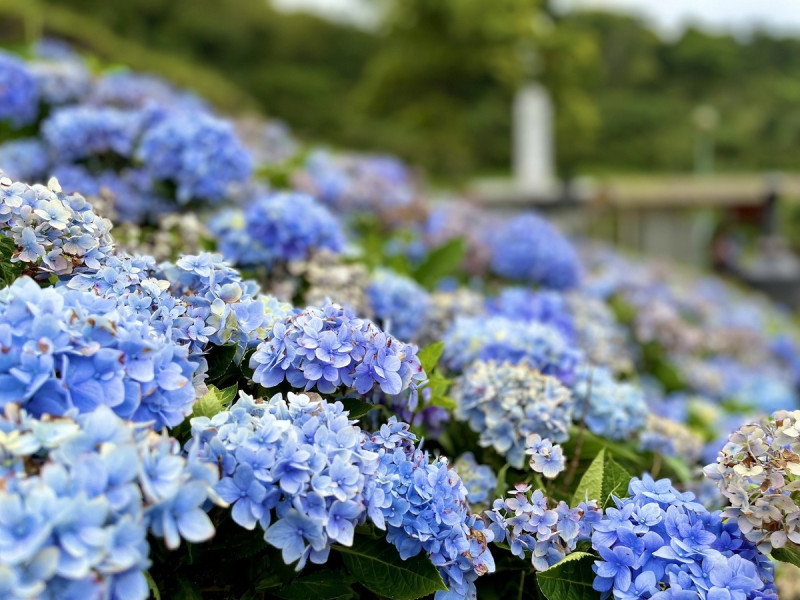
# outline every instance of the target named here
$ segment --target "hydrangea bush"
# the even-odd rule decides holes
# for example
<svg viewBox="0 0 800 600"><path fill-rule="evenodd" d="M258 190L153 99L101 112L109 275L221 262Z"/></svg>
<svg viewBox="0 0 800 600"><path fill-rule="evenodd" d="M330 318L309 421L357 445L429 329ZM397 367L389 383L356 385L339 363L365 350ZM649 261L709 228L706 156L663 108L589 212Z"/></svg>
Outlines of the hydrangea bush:
<svg viewBox="0 0 800 600"><path fill-rule="evenodd" d="M800 331L787 313L725 282L664 263L628 257L597 243L575 242L540 215L498 216L453 197L434 204L416 171L393 158L309 149L292 138L289 128L255 116L234 123L198 97L151 75L122 70L107 72L59 42L39 44L30 61L0 52L0 252L0 596L15 599L278 598L480 598L742 600L776 598L776 560L800 565L800 404Z"/></svg>

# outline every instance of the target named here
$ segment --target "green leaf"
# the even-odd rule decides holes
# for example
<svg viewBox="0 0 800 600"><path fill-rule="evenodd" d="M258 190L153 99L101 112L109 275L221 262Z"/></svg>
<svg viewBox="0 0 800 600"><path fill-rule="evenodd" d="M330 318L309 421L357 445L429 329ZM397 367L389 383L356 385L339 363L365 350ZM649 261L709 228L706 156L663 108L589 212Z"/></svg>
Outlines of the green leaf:
<svg viewBox="0 0 800 600"><path fill-rule="evenodd" d="M207 356L208 369L207 374L207 381L214 382L222 378L233 364L237 348L236 344L229 344L221 346L214 346Z"/></svg>
<svg viewBox="0 0 800 600"><path fill-rule="evenodd" d="M181 579L179 582L179 589L175 595L173 596L175 600L203 600L203 596L202 591L189 581L185 579Z"/></svg>
<svg viewBox="0 0 800 600"><path fill-rule="evenodd" d="M209 385L207 393L194 404L191 417L212 417L223 410L236 396L237 389L235 385L220 391L214 385Z"/></svg>
<svg viewBox="0 0 800 600"><path fill-rule="evenodd" d="M454 238L430 252L423 262L414 273L414 278L424 287L430 290L444 277L456 274L459 270L466 254L467 244L463 238Z"/></svg>
<svg viewBox="0 0 800 600"><path fill-rule="evenodd" d="M273 594L285 600L342 600L352 598L354 593L350 585L353 581L352 577L341 571L322 571L295 580Z"/></svg>
<svg viewBox="0 0 800 600"><path fill-rule="evenodd" d="M413 600L447 589L437 569L423 553L403 561L394 546L384 540L374 540L356 536L352 547L333 546L342 556L346 567L358 582L374 593L395 600Z"/></svg>
<svg viewBox="0 0 800 600"><path fill-rule="evenodd" d="M348 412L351 419L358 419L377 408L377 406L373 404L365 402L355 397L348 396L338 399L344 405L344 409Z"/></svg>
<svg viewBox="0 0 800 600"><path fill-rule="evenodd" d="M613 505L613 501L612 496L623 497L627 495L628 488L632 475L609 456L606 462L603 474L602 495L598 499L600 502L600 507L605 509L608 505Z"/></svg>
<svg viewBox="0 0 800 600"><path fill-rule="evenodd" d="M151 593L154 600L161 600L161 595L158 587L155 581L152 576L148 571L144 571L144 575Z"/></svg>
<svg viewBox="0 0 800 600"><path fill-rule="evenodd" d="M510 467L509 463L505 463L500 469L497 474L497 482L495 492L495 498L505 498L509 490L507 482L507 473Z"/></svg>
<svg viewBox="0 0 800 600"><path fill-rule="evenodd" d="M591 500L595 499L598 500L602 497L605 463L605 449L601 449L597 455L583 475L573 495L571 506L575 506L587 499Z"/></svg>
<svg viewBox="0 0 800 600"><path fill-rule="evenodd" d="M430 376L438 363L443 353L445 345L443 341L439 341L431 344L420 350L418 354L418 357L422 366L426 373Z"/></svg>
<svg viewBox="0 0 800 600"><path fill-rule="evenodd" d="M794 565L800 568L800 550L795 546L787 546L786 547L773 549L771 554L773 558L779 561L789 563Z"/></svg>
<svg viewBox="0 0 800 600"><path fill-rule="evenodd" d="M432 397L429 403L430 405L440 407L445 409L449 411L455 410L458 405L456 401L451 398L447 396L441 395L437 395Z"/></svg>
<svg viewBox="0 0 800 600"><path fill-rule="evenodd" d="M600 593L591 588L595 575L591 568L596 557L591 554L579 552L574 552L555 565L537 574L537 582L542 593L548 600L596 600L600 598Z"/></svg>

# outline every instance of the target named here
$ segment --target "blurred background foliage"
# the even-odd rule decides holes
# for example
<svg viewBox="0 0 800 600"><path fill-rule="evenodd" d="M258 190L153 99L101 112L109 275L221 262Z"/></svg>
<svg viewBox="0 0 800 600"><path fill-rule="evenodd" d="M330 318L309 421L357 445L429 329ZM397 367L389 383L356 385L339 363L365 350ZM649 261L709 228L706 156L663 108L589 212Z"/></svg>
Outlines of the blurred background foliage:
<svg viewBox="0 0 800 600"><path fill-rule="evenodd" d="M545 0L373 0L381 6L382 20L371 31L304 13L283 13L258 0L0 0L0 42L21 43L44 33L68 39L107 60L155 72L196 89L227 110L258 110L286 120L298 134L350 147L393 152L452 183L468 174L500 174L510 163L510 108L515 90L524 79L533 78L548 86L557 107L557 149L560 174L688 171L692 169L694 130L692 115L697 105L715 106L721 119L717 133L717 170L741 170L796 168L793 151L800 139L800 112L794 110L800 93L800 40L759 31L745 38L688 29L676 39L662 39L637 18L612 13L577 11L559 15Z"/></svg>

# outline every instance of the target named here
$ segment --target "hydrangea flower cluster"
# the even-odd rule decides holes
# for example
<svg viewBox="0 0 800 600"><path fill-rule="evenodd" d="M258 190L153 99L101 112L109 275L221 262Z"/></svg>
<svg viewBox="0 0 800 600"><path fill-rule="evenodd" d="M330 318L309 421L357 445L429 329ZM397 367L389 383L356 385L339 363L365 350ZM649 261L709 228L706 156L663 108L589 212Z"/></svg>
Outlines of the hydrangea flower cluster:
<svg viewBox="0 0 800 600"><path fill-rule="evenodd" d="M18 402L33 415L60 415L90 412L103 405L110 407L122 418L138 421L151 421L156 429L179 424L191 411L196 396L191 382L196 366L188 360L188 352L168 336L157 331L148 320L116 310L116 300L65 287L41 288L30 278L22 277L0 292L0 405Z"/></svg>
<svg viewBox="0 0 800 600"><path fill-rule="evenodd" d="M615 499L616 508L609 507L601 520L594 525L591 544L601 557L593 566L596 575L593 586L603 597L671 599L696 598L713 600L719 598L742 599L777 599L773 583L774 573L771 561L743 536L735 521L724 522L720 511L710 512L697 502L691 492L679 493L667 478L657 481L646 475L641 479L633 478L629 485L629 498Z"/></svg>
<svg viewBox="0 0 800 600"><path fill-rule="evenodd" d="M55 110L42 124L41 134L51 153L61 162L75 162L95 156L115 155L126 158L131 157L143 126L143 115L138 111L120 109L109 107L68 106Z"/></svg>
<svg viewBox="0 0 800 600"><path fill-rule="evenodd" d="M452 291L436 291L430 294L428 307L425 317L425 321L419 332L419 344L428 344L442 339L446 331L450 329L455 321L459 316L468 317L480 315L485 312L484 299L481 294L468 288L458 288Z"/></svg>
<svg viewBox="0 0 800 600"><path fill-rule="evenodd" d="M206 113L185 111L169 113L145 131L136 152L136 156L155 179L170 182L176 187L176 199L182 205L194 200L212 202L219 202L230 194L234 186L244 184L250 177L252 170L252 158L236 136L232 124Z"/></svg>
<svg viewBox="0 0 800 600"><path fill-rule="evenodd" d="M575 371L581 359L581 352L568 342L556 329L542 323L517 321L501 316L487 317L459 317L444 335L445 346L442 361L450 370L461 372L476 360L517 363L526 362L533 368L546 375L553 375L566 384L571 385L575 376Z"/></svg>
<svg viewBox="0 0 800 600"><path fill-rule="evenodd" d="M455 381L451 394L457 404L455 415L457 419L468 422L471 429L479 434L479 444L483 447L491 447L506 458L509 464L516 468L522 468L525 460L527 436L531 434L538 434L545 438L558 442L566 441L574 409L573 397L569 390L555 378L546 375L525 363L514 365L507 362L477 361L470 366L464 374Z"/></svg>
<svg viewBox="0 0 800 600"><path fill-rule="evenodd" d="M529 213L513 218L500 227L492 235L490 241L492 252L490 267L493 273L502 277L539 284L544 287L560 290L576 287L579 283L581 275L580 262L572 244L548 222L533 213Z"/></svg>
<svg viewBox="0 0 800 600"><path fill-rule="evenodd" d="M403 164L393 158L384 156L334 155L328 152L318 151L309 155L306 165L306 169L295 182L298 186L319 198L326 204L341 210L350 211L378 211L393 210L405 207L411 204L415 196L409 171Z"/></svg>
<svg viewBox="0 0 800 600"><path fill-rule="evenodd" d="M15 404L6 404L0 420L0 484L0 595L11 600L41 598L80 600L88 598L119 598L143 600L151 595L143 572L150 567L147 532L162 538L169 549L177 549L182 539L196 544L213 536L214 528L202 506L207 500L220 502L212 488L218 477L216 468L198 461L195 455L183 456L177 441L121 420L107 407L101 406L92 413L72 419L36 420Z"/></svg>
<svg viewBox="0 0 800 600"><path fill-rule="evenodd" d="M183 92L176 89L164 80L151 75L129 71L118 70L103 75L94 82L88 100L90 104L129 109L138 109L156 106L188 110L201 110L206 107L206 103L198 97L190 93Z"/></svg>
<svg viewBox="0 0 800 600"><path fill-rule="evenodd" d="M593 364L606 367L614 373L631 373L634 369L634 357L628 332L618 323L614 314L608 304L599 299L580 293L568 293L567 298L568 306L573 317L576 343L586 355L587 361Z"/></svg>
<svg viewBox="0 0 800 600"><path fill-rule="evenodd" d="M393 395L409 392L408 406L412 411L417 405L417 385L426 378L417 355L417 347L400 341L382 331L369 320L356 318L351 312L337 304L329 302L320 307L311 306L300 312L275 323L270 334L251 357L250 367L254 369L253 381L267 388L273 387L286 380L294 387L308 391L315 388L321 393L330 394L341 386L352 387L361 395L369 394L377 385L384 394Z"/></svg>
<svg viewBox="0 0 800 600"><path fill-rule="evenodd" d="M576 401L575 420L583 418L590 431L601 436L616 440L629 439L645 427L648 415L648 409L643 390L633 383L617 381L607 368L584 365L580 370L573 391Z"/></svg>
<svg viewBox="0 0 800 600"><path fill-rule="evenodd" d="M529 464L530 468L535 472L540 473L549 479L553 479L566 468L566 461L561 446L556 444L554 445L550 439L543 438L538 434L534 433L526 436L525 449L525 454L530 455Z"/></svg>
<svg viewBox="0 0 800 600"><path fill-rule="evenodd" d="M497 478L493 470L487 465L479 464L472 452L466 452L459 457L454 464L454 468L459 475L467 490L467 498L471 505L486 505L489 500L489 494L494 491L497 485Z"/></svg>
<svg viewBox="0 0 800 600"><path fill-rule="evenodd" d="M228 265L219 254L202 253L198 255L185 255L174 263L165 263L160 267L170 285L170 292L187 304L187 316L191 318L195 327L187 331L194 344L199 346L196 351L202 351L208 343L216 345L237 344L237 359L241 359L246 349L254 346L266 337L276 322L294 314L294 309L289 305L278 301L273 297L261 295L256 281L242 280L240 273Z"/></svg>
<svg viewBox="0 0 800 600"><path fill-rule="evenodd" d="M378 455L365 447L365 435L349 419L341 403L327 403L317 396L288 394L288 402L278 394L265 403L242 393L238 401L230 408L212 417L193 417L190 453L221 469L222 477L215 488L220 497L232 506L232 517L237 524L251 531L260 523L267 542L280 549L286 564L298 561L297 570L302 569L308 560L318 564L326 563L332 542L352 546L355 526L365 521L368 500L365 496L366 481L374 476L378 465Z"/></svg>
<svg viewBox="0 0 800 600"><path fill-rule="evenodd" d="M747 540L756 544L765 553L775 548L782 548L789 542L800 545L800 508L793 498L800 485L800 411L778 411L772 417L742 427L730 435L728 442L719 453L716 463L704 468L705 476L715 482L730 504L723 515L737 521Z"/></svg>
<svg viewBox="0 0 800 600"><path fill-rule="evenodd" d="M69 288L94 291L98 295L115 300L118 310L124 314L147 321L162 334L169 336L177 343L187 346L195 361L208 350L209 344L220 345L233 344L237 346L236 360L240 360L247 348L255 346L267 333L277 321L294 312L292 307L271 297L260 295L256 282L242 280L240 274L226 264L218 254L203 253L199 255L185 255L175 263L165 263L157 268L152 257L117 255L108 258L96 273L76 275L67 282Z"/></svg>
<svg viewBox="0 0 800 600"><path fill-rule="evenodd" d="M269 266L279 263L307 260L315 251L327 250L337 253L344 247L344 236L337 220L327 208L308 195L299 193L260 193L243 212L226 210L213 217L209 224L210 229L218 236L220 249L227 259L240 266Z"/></svg>
<svg viewBox="0 0 800 600"><path fill-rule="evenodd" d="M558 292L547 290L536 292L525 288L514 287L503 289L498 296L487 301L487 312L491 315L499 315L512 319L537 322L549 325L558 330L568 340L575 340L575 329L574 320L569 306L564 295Z"/></svg>
<svg viewBox="0 0 800 600"><path fill-rule="evenodd" d="M78 59L68 60L40 60L30 63L29 67L37 83L40 92L41 100L46 105L55 106L78 102L87 96L91 88L91 75L84 62Z"/></svg>
<svg viewBox="0 0 800 600"><path fill-rule="evenodd" d="M0 168L7 176L16 181L24 181L30 183L37 181L46 176L49 167L50 161L46 147L37 138L19 138L0 145Z"/></svg>
<svg viewBox="0 0 800 600"><path fill-rule="evenodd" d="M493 539L492 531L486 528L483 519L470 512L467 497L467 489L455 469L450 468L446 459L442 457L431 461L427 453L414 448L415 437L409 430L409 426L392 418L374 433L364 448L378 454L379 460L377 472L368 483L369 516L378 527L387 529L387 540L396 546L402 559L406 560L424 551L438 568L449 591L436 593L436 600L463 600L475 597L475 580L481 575L494 571L494 560L488 545Z"/></svg>
<svg viewBox="0 0 800 600"><path fill-rule="evenodd" d="M645 429L641 432L639 440L640 447L644 450L656 452L664 456L679 457L688 465L696 464L700 458L703 450L703 442L685 424L649 413L646 420Z"/></svg>
<svg viewBox="0 0 800 600"><path fill-rule="evenodd" d="M95 214L91 206L81 195L63 195L56 181L52 180L48 187L40 185L29 186L20 182L15 183L0 174L0 233L13 239L17 249L11 261L27 263L33 269L61 276L89 269L97 269L113 249L113 240L110 233L111 223Z"/></svg>
<svg viewBox="0 0 800 600"><path fill-rule="evenodd" d="M577 542L590 539L592 528L603 515L595 500L580 503L577 507L571 508L563 500L556 504L544 495L541 490L532 490L530 485L520 483L504 497L494 501L492 510L486 513L495 540L507 543L514 555L524 559L529 552L532 566L538 571L543 571L559 562L576 549Z"/></svg>
<svg viewBox="0 0 800 600"><path fill-rule="evenodd" d="M0 122L6 122L16 129L29 124L35 120L39 111L39 89L33 74L25 63L9 53L0 50Z"/></svg>
<svg viewBox="0 0 800 600"><path fill-rule="evenodd" d="M429 296L425 289L418 284L412 279L395 273L386 269L378 269L372 275L372 280L366 290L372 311L385 330L404 340L413 340L424 322L424 318L429 302Z"/></svg>

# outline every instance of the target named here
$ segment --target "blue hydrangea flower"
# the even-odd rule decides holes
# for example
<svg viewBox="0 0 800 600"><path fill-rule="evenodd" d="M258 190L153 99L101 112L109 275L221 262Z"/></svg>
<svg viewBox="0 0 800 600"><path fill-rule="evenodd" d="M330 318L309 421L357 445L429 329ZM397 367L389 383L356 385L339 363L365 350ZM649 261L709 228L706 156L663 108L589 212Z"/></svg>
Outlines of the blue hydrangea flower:
<svg viewBox="0 0 800 600"><path fill-rule="evenodd" d="M12 127L17 128L30 124L36 119L39 111L39 90L34 75L23 61L11 54L0 50L0 122L8 122Z"/></svg>
<svg viewBox="0 0 800 600"><path fill-rule="evenodd" d="M525 362L543 374L555 376L567 385L573 384L576 369L581 359L581 352L572 345L554 328L541 323L518 321L499 316L458 318L444 336L445 346L442 361L452 371L463 371L475 360L517 363Z"/></svg>
<svg viewBox="0 0 800 600"><path fill-rule="evenodd" d="M197 366L188 360L188 351L135 314L117 312L115 300L64 287L42 289L31 279L24 276L0 292L0 345L4 353L0 365L0 404L19 402L34 415L48 414L59 415L90 412L101 406L109 406L121 417L138 421L153 421L156 429L179 424L190 412L196 396L191 381Z"/></svg>
<svg viewBox="0 0 800 600"><path fill-rule="evenodd" d="M136 156L155 179L169 182L175 185L177 201L182 205L191 201L220 202L229 196L234 186L244 184L250 177L252 170L252 158L237 138L231 123L203 112L181 111L168 113L144 132Z"/></svg>
<svg viewBox="0 0 800 600"><path fill-rule="evenodd" d="M491 254L490 266L493 273L509 279L535 283L547 288L563 290L575 287L580 283L581 271L579 259L571 243L547 221L532 213L527 213L514 218L508 221L490 236Z"/></svg>
<svg viewBox="0 0 800 600"><path fill-rule="evenodd" d="M13 183L9 178L0 176L0 233L13 239L18 250L12 261L29 263L31 269L62 276L77 272L99 268L102 262L113 250L114 241L110 234L111 225L109 221L96 215L91 206L81 195L63 195L57 182L53 180L48 187L37 185L29 186L21 182Z"/></svg>
<svg viewBox="0 0 800 600"><path fill-rule="evenodd" d="M484 505L488 504L489 496L494 490L497 484L497 478L491 467L477 463L474 454L470 452L466 452L459 457L454 464L454 468L458 473L467 489L467 497L471 505L481 504Z"/></svg>
<svg viewBox="0 0 800 600"><path fill-rule="evenodd" d="M693 493L679 493L667 479L656 481L646 474L642 479L634 478L629 485L629 498L615 498L616 507L608 508L603 518L596 523L591 538L593 547L601 556L592 567L596 575L593 586L605 598L631 598L650 597L661 600L670 598L733 599L777 598L773 582L774 569L769 559L744 537L735 520L724 522L720 512L710 512L696 502Z"/></svg>
<svg viewBox="0 0 800 600"><path fill-rule="evenodd" d="M344 236L337 220L329 210L310 196L298 193L259 193L243 212L232 211L228 208L212 218L208 227L220 238L220 249L227 258L239 266L271 266L276 263L305 260L316 250L341 251L344 245Z"/></svg>
<svg viewBox="0 0 800 600"><path fill-rule="evenodd" d="M93 85L88 98L88 103L127 109L138 109L156 106L185 111L202 111L208 108L207 103L196 95L175 88L168 82L154 75L123 70L117 70L102 75Z"/></svg>
<svg viewBox="0 0 800 600"><path fill-rule="evenodd" d="M46 147L36 138L23 138L6 142L0 146L0 169L10 178L17 181L24 181L30 184L42 181L47 174L50 164L50 160Z"/></svg>
<svg viewBox="0 0 800 600"><path fill-rule="evenodd" d="M368 479L375 476L378 454L366 448L366 435L350 420L341 403L329 403L303 395L288 394L287 401L278 394L267 402L257 401L243 393L233 407L210 418L192 418L192 439L190 451L214 466L220 465L222 477L215 487L219 497L231 505L233 521L248 530L260 524L267 542L280 549L286 564L298 561L297 569L301 570L309 559L314 563L326 563L331 544L352 545L355 526L365 521L367 500L365 491Z"/></svg>
<svg viewBox="0 0 800 600"><path fill-rule="evenodd" d="M315 151L309 155L305 170L297 178L296 184L302 189L312 194L328 205L344 211L361 211L384 212L401 209L411 204L416 196L411 175L406 166L394 158L386 156L372 156L339 154L335 155L324 151Z"/></svg>
<svg viewBox="0 0 800 600"><path fill-rule="evenodd" d="M549 479L553 479L566 468L566 461L561 446L556 444L554 445L551 440L542 437L536 433L531 433L526 437L525 448L525 454L530 456L529 465L532 470L543 475Z"/></svg>
<svg viewBox="0 0 800 600"><path fill-rule="evenodd" d="M124 110L108 107L68 106L54 111L42 124L41 134L51 153L61 162L73 162L96 156L113 155L129 159L133 154L136 141L141 133L143 125L143 115L140 111Z"/></svg>
<svg viewBox="0 0 800 600"><path fill-rule="evenodd" d="M425 317L429 303L429 295L426 290L409 277L402 276L386 269L378 269L372 275L372 279L366 291L367 296L373 313L386 331L403 340L413 340L425 321Z"/></svg>
<svg viewBox="0 0 800 600"><path fill-rule="evenodd" d="M307 390L315 389L328 395L341 387L354 388L360 395L366 395L378 387L386 395L408 394L407 406L413 411L417 403L417 385L426 377L417 356L417 347L400 341L386 334L370 321L356 318L350 311L336 304L327 303L321 307L312 306L275 324L270 335L260 344L250 360L250 367L254 369L253 381L269 388L274 387L286 380L295 388Z"/></svg>
<svg viewBox="0 0 800 600"><path fill-rule="evenodd" d="M91 86L91 74L83 61L74 58L67 60L38 60L30 63L29 67L33 76L37 83L40 93L40 100L47 105L54 106L81 102L87 95Z"/></svg>
<svg viewBox="0 0 800 600"><path fill-rule="evenodd" d="M507 543L513 555L524 558L529 554L532 565L536 571L543 571L561 561L568 554L574 551L578 542L590 539L592 528L603 516L595 500L580 503L577 507L571 508L563 501L556 503L548 498L539 490L532 490L531 486L520 483L504 497L494 501L492 509L486 513L495 541Z"/></svg>
<svg viewBox="0 0 800 600"><path fill-rule="evenodd" d="M455 418L468 422L471 429L479 434L479 444L483 447L492 447L515 468L522 468L525 460L526 440L528 435L537 434L556 442L566 441L574 409L574 402L571 392L555 378L546 375L524 363L516 364L478 361L472 364L463 375L456 380L451 395L456 402Z"/></svg>
<svg viewBox="0 0 800 600"><path fill-rule="evenodd" d="M431 460L429 456L414 447L415 438L408 426L393 417L372 436L364 448L377 453L379 461L377 472L367 483L368 515L378 527L387 529L387 540L395 545L404 560L424 551L438 568L448 588L448 592L437 592L436 597L440 600L475 598L475 580L481 575L494 571L494 560L488 547L493 538L493 533L479 516L471 513L467 499L467 489L455 469L450 468L445 457Z"/></svg>
<svg viewBox="0 0 800 600"><path fill-rule="evenodd" d="M576 420L584 419L589 429L595 434L617 440L629 439L638 432L644 430L649 412L642 389L632 383L617 381L608 369L583 365L578 374L578 379L573 389L576 405Z"/></svg>
<svg viewBox="0 0 800 600"><path fill-rule="evenodd" d="M487 301L487 312L491 315L499 315L511 319L537 322L549 325L556 329L568 340L573 341L576 335L574 322L570 307L565 296L558 292L546 290L537 292L524 288L512 287L503 289L498 296Z"/></svg>
<svg viewBox="0 0 800 600"><path fill-rule="evenodd" d="M6 404L0 420L0 453L4 466L0 489L0 588L6 598L73 598L108 597L142 600L150 596L144 573L150 567L147 532L163 538L168 549L177 548L182 539L196 543L208 540L215 533L209 517L199 506L209 500L221 503L212 488L218 478L217 468L181 454L177 441L123 421L104 405L88 415L78 415L75 419L37 420L14 404ZM187 495L194 495L194 502L186 502Z"/></svg>

